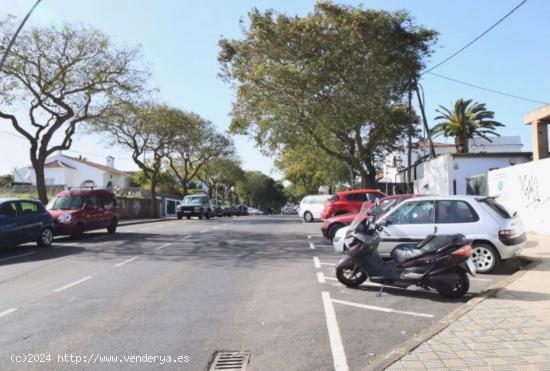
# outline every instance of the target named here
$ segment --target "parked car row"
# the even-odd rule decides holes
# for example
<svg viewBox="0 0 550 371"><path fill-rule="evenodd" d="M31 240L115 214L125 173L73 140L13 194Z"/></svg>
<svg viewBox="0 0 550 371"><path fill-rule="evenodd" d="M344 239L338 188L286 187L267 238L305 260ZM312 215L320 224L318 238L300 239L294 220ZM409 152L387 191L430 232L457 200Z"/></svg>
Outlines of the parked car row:
<svg viewBox="0 0 550 371"><path fill-rule="evenodd" d="M178 219L197 217L199 219L209 219L213 217L255 215L259 215L264 214L260 210L248 207L245 205L224 205L213 203L208 195L199 194L195 195L189 195L184 197L181 204L176 208L176 215Z"/></svg>
<svg viewBox="0 0 550 371"><path fill-rule="evenodd" d="M343 252L347 226L352 222L364 203L369 207L366 218L373 214L377 215L377 222L381 225L379 250L382 256L389 258L393 249L400 243L418 243L430 235L443 235L461 233L473 241L472 260L480 274L490 272L503 260L509 259L525 246L526 238L520 217L511 214L493 198L472 196L440 196L407 194L387 196L378 190L366 189L340 192L331 196L306 196L300 204L299 214L305 222L311 222L317 219L323 219L321 230L323 236L332 241L336 252ZM377 207L374 201L378 198L380 202Z"/></svg>
<svg viewBox="0 0 550 371"><path fill-rule="evenodd" d="M69 235L76 239L81 238L84 232L93 230L106 228L109 233L115 233L119 217L116 197L111 191L103 189L69 189L58 193L45 207L38 201L26 199L0 199L0 245L11 246L29 242L35 242L42 247L48 247L52 244L54 235Z"/></svg>

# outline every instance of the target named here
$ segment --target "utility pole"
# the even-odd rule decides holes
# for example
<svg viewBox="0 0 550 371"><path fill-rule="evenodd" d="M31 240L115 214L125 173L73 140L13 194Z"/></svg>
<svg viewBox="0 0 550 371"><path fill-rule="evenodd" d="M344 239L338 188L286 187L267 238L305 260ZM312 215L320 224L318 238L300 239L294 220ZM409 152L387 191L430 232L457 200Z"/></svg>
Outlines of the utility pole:
<svg viewBox="0 0 550 371"><path fill-rule="evenodd" d="M12 37L4 53L0 62L0 73L1 73L6 60L9 53L19 33L30 16L31 14L41 1L42 0L37 0L36 2L29 11L21 23Z"/></svg>
<svg viewBox="0 0 550 371"><path fill-rule="evenodd" d="M408 108L409 118L408 133L407 156L407 191L410 195L412 193L412 189L411 185L412 181L411 173L412 157L412 146L413 126L412 103L412 87L410 84L408 95Z"/></svg>
<svg viewBox="0 0 550 371"><path fill-rule="evenodd" d="M431 132L429 128L425 112L425 108L424 103L422 99L418 85L418 83L415 79L414 84L415 90L416 92L419 105L423 120L424 126L429 143L430 152L430 156L431 158L435 158L435 151L433 146L433 142L431 136Z"/></svg>

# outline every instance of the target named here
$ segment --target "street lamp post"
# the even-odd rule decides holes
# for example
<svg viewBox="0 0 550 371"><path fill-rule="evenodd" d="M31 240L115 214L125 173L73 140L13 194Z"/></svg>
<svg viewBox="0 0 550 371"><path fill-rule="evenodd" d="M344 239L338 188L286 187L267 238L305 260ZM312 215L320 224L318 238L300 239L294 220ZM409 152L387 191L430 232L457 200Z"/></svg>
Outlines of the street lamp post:
<svg viewBox="0 0 550 371"><path fill-rule="evenodd" d="M41 1L42 0L37 0L36 2L29 11L21 23L12 37L4 53L0 62L0 73L1 73L6 60L8 55L19 33L30 16L31 14Z"/></svg>

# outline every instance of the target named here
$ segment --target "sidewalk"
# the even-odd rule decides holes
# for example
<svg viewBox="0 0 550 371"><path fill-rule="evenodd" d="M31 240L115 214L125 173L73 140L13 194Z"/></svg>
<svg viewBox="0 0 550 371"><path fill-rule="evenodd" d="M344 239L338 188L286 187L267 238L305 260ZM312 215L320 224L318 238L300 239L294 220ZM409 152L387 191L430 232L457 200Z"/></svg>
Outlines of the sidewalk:
<svg viewBox="0 0 550 371"><path fill-rule="evenodd" d="M530 235L528 244L522 255L541 260L541 263L528 270L516 280L495 293L490 293L488 297L445 329L387 368L388 371L407 370L550 370L550 236Z"/></svg>
<svg viewBox="0 0 550 371"><path fill-rule="evenodd" d="M131 219L119 220L118 225L119 226L126 226L140 224L159 222L173 220L177 219L174 217L163 217L161 218L153 218L135 219Z"/></svg>

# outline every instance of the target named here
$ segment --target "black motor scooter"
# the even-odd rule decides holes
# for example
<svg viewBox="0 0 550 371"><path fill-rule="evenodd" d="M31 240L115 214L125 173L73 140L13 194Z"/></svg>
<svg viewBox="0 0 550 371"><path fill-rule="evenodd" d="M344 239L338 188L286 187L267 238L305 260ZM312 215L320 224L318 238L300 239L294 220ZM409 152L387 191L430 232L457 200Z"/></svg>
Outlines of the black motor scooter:
<svg viewBox="0 0 550 371"><path fill-rule="evenodd" d="M378 295L382 293L385 285L405 288L415 284L428 290L435 289L441 295L447 298L458 299L469 291L469 280L467 274L475 275L476 271L474 264L469 260L472 250L470 245L471 241L465 238L463 234L443 235L430 235L420 243L416 244L407 243L396 246L391 253L391 260L387 261L382 260L377 250L380 240L379 231L382 227L375 223L376 215L371 215L366 221L368 207L365 203L351 225L344 239L348 254L336 266L336 277L343 284L350 287L357 286L367 280L382 285Z"/></svg>

